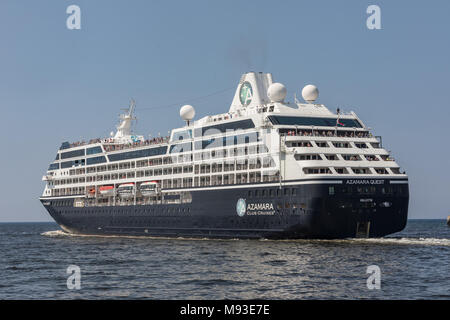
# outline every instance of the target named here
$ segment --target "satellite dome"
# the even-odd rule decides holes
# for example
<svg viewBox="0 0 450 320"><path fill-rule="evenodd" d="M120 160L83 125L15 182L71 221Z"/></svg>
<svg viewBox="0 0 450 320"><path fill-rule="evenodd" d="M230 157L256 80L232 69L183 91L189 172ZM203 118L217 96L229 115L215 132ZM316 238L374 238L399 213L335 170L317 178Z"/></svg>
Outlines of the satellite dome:
<svg viewBox="0 0 450 320"><path fill-rule="evenodd" d="M270 85L268 89L268 96L271 100L273 102L282 102L286 96L287 92L286 88L283 84L279 83L274 83Z"/></svg>
<svg viewBox="0 0 450 320"><path fill-rule="evenodd" d="M195 114L195 109L190 105L185 105L181 107L180 112L180 116L183 120L188 121L192 120L194 118Z"/></svg>
<svg viewBox="0 0 450 320"><path fill-rule="evenodd" d="M317 87L313 85L309 84L304 87L302 91L302 96L305 101L309 103L311 103L313 102L317 99L319 92Z"/></svg>

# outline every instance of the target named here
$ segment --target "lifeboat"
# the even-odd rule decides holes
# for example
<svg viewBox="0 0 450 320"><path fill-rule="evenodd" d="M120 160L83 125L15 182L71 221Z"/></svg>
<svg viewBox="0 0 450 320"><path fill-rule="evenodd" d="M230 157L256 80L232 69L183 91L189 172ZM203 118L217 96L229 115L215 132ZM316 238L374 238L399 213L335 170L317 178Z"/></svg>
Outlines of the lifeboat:
<svg viewBox="0 0 450 320"><path fill-rule="evenodd" d="M99 189L99 193L103 196L113 196L114 194L114 186L110 185L106 185L108 186L100 186Z"/></svg>
<svg viewBox="0 0 450 320"><path fill-rule="evenodd" d="M135 191L134 187L134 183L126 183L118 186L117 191L118 196L123 199L128 199L134 197Z"/></svg>
<svg viewBox="0 0 450 320"><path fill-rule="evenodd" d="M144 196L148 196L156 194L159 190L159 182L157 181L147 181L149 182L144 182L139 186L139 190L142 195Z"/></svg>

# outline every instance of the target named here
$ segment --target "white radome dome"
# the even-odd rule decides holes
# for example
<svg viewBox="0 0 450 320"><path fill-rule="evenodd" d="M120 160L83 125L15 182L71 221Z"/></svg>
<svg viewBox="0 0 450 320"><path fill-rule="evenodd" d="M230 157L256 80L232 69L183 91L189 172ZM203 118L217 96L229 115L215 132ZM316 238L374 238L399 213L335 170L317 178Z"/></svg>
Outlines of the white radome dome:
<svg viewBox="0 0 450 320"><path fill-rule="evenodd" d="M314 85L309 84L304 87L302 91L302 96L305 101L310 103L315 101L317 98L319 94L318 88Z"/></svg>
<svg viewBox="0 0 450 320"><path fill-rule="evenodd" d="M286 88L283 84L279 83L274 83L270 85L268 89L268 96L271 100L273 102L281 102L285 99L287 92Z"/></svg>
<svg viewBox="0 0 450 320"><path fill-rule="evenodd" d="M195 114L195 110L193 106L189 105L185 105L181 107L180 112L180 116L183 120L188 121L192 120L194 118Z"/></svg>

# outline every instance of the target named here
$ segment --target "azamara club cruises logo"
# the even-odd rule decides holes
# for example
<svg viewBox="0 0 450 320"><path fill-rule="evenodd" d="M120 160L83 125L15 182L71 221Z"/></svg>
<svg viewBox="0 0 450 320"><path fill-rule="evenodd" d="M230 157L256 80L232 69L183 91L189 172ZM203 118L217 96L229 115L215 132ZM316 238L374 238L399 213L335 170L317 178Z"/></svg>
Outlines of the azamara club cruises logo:
<svg viewBox="0 0 450 320"><path fill-rule="evenodd" d="M241 217L245 215L246 211L246 203L245 199L240 198L237 202L236 206L236 210L237 214Z"/></svg>

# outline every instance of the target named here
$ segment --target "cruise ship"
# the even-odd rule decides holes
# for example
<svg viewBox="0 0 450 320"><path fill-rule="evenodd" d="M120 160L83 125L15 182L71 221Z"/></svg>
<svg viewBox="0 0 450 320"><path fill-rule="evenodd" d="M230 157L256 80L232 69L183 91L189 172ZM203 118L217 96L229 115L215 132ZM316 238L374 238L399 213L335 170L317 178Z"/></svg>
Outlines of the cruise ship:
<svg viewBox="0 0 450 320"><path fill-rule="evenodd" d="M286 101L287 90L283 84L274 82L271 73L251 72L242 75L228 112L196 119L194 106L181 106L180 113L184 125L170 131L170 136L147 139L142 136L133 134L134 101L122 116L116 131L106 138L73 143L63 142L43 178L46 184L40 201L52 217L65 232L78 234L197 238L330 239L380 237L400 231L406 226L409 198L408 177L387 150L383 148L381 137L373 135L371 131L354 112L332 111L322 104L317 103L318 88L313 85L306 85L302 91L303 102L294 97L293 102Z"/></svg>

